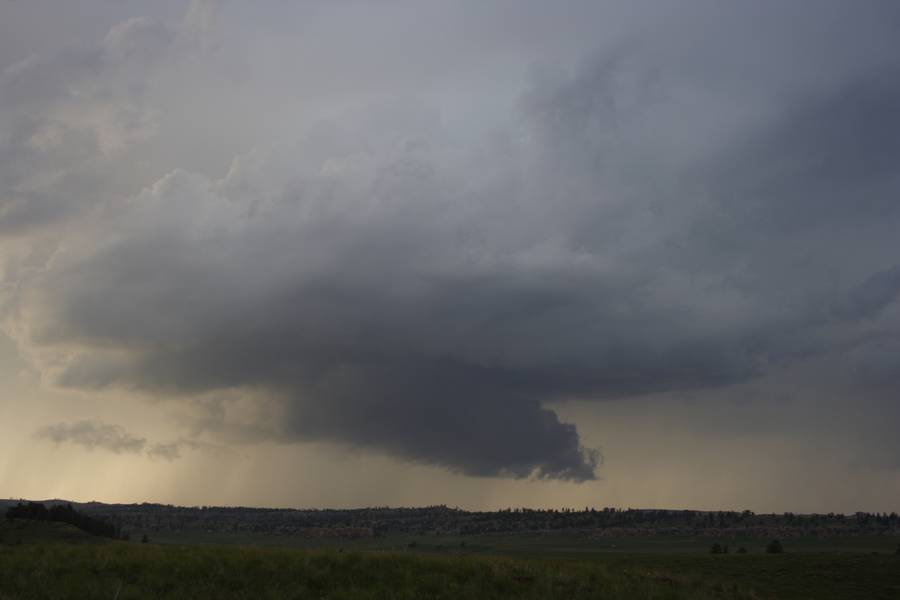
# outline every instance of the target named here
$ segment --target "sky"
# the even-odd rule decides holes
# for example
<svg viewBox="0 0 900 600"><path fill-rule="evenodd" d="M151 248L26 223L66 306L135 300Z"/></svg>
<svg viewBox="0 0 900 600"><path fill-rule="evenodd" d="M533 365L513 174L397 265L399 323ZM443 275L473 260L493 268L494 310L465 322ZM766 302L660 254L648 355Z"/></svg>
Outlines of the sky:
<svg viewBox="0 0 900 600"><path fill-rule="evenodd" d="M0 0L0 497L259 506L324 507L452 505L472 509L604 506L810 512L892 511L900 506L900 70L900 5L893 1L713 1L274 1Z"/></svg>

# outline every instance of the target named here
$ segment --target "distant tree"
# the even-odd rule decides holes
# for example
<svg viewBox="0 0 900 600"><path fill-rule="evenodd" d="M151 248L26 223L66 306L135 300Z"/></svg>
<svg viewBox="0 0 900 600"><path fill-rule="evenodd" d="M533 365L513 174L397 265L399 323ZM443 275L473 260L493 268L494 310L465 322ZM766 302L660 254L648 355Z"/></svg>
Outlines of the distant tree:
<svg viewBox="0 0 900 600"><path fill-rule="evenodd" d="M10 506L7 510L6 517L8 519L48 520L50 513L42 503L28 502L27 504L19 502L16 506Z"/></svg>
<svg viewBox="0 0 900 600"><path fill-rule="evenodd" d="M61 504L53 505L48 509L41 503L30 502L26 504L20 502L15 506L9 507L6 513L7 519L21 519L60 522L67 523L93 535L107 537L115 539L120 536L116 526L101 519L93 517L76 510L69 504Z"/></svg>
<svg viewBox="0 0 900 600"><path fill-rule="evenodd" d="M774 554L778 554L783 553L783 546L780 541L776 539L771 541L766 547L766 553Z"/></svg>
<svg viewBox="0 0 900 600"><path fill-rule="evenodd" d="M713 554L719 554L723 553L723 549L722 545L718 543L714 543L711 547L710 549L710 553Z"/></svg>
<svg viewBox="0 0 900 600"><path fill-rule="evenodd" d="M141 543L145 543L143 544L149 543L149 539L147 534L146 533L144 533L141 539Z"/></svg>
<svg viewBox="0 0 900 600"><path fill-rule="evenodd" d="M738 554L747 554L747 549L744 547L740 547L737 551Z"/></svg>

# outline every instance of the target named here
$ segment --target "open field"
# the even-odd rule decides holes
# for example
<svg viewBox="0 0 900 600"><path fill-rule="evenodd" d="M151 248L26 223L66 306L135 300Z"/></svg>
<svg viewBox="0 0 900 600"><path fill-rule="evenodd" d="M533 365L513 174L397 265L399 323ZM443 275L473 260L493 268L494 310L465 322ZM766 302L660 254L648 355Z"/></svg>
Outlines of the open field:
<svg viewBox="0 0 900 600"><path fill-rule="evenodd" d="M268 540L288 544L317 542L317 548L262 547L247 539L166 540L148 544L103 541L61 524L4 521L0 527L0 599L31 598L340 598L649 598L739 598L894 599L900 597L900 556L894 554L897 538L837 540L791 540L784 555L766 555L759 541L726 541L733 550L745 544L749 554L709 555L707 540L678 540L653 538L588 540L568 539L564 536L510 536L379 538L372 540Z"/></svg>
<svg viewBox="0 0 900 600"><path fill-rule="evenodd" d="M410 552L432 554L477 554L530 557L580 558L623 554L639 554L694 555L707 553L713 542L727 545L732 553L743 547L751 554L763 554L769 539L733 537L683 536L644 536L598 537L560 532L541 534L495 534L474 536L397 534L380 537L351 539L292 536L192 532L188 534L168 532L148 532L154 542L172 544L251 545L256 546L309 549L338 549L361 552ZM847 536L830 538L797 538L782 540L790 553L893 553L900 542L900 536Z"/></svg>

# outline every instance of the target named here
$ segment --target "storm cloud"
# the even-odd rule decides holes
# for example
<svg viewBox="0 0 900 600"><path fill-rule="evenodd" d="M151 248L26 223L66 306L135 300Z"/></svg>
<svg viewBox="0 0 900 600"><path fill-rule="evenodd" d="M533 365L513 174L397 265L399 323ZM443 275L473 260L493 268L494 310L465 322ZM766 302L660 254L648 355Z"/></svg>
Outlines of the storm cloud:
<svg viewBox="0 0 900 600"><path fill-rule="evenodd" d="M10 238L3 297L6 329L43 373L59 385L88 390L119 389L183 400L229 394L270 409L256 426L264 439L334 441L472 475L590 480L596 477L601 454L582 445L575 424L562 422L550 405L568 400L621 400L656 392L724 388L811 361L845 357L856 365L846 379L856 390L884 372L882 352L870 348L899 333L900 232L900 48L888 24L897 22L898 10L890 3L818 3L816 10L763 2L751 8L699 2L668 19L647 6L638 28L551 57L529 56L516 89L488 99L476 119L452 111L454 93L427 81L428 94L382 93L308 121L292 139L268 140L239 151L222 177L160 159L159 149L180 141L154 103L175 106L156 86L189 80L171 57L207 68L229 58L226 41L214 42L214 6L195 2L183 23L165 25L148 18L124 21L81 58L33 59L5 67L0 106L6 124L0 145L0 229ZM121 432L84 426L46 430L45 436L123 450L136 441ZM226 70L209 86L241 86L241 77ZM399 89L417 74L390 72ZM216 123L259 117L231 112ZM851 47L824 38L836 28ZM522 2L525 16L542 10Z"/></svg>

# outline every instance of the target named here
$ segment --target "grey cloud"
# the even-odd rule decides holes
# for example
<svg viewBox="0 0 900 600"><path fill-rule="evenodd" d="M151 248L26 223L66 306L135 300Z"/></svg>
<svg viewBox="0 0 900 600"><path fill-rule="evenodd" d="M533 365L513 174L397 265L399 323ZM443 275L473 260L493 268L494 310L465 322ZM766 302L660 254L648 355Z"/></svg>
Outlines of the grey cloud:
<svg viewBox="0 0 900 600"><path fill-rule="evenodd" d="M854 382L862 389L869 390L876 390L888 396L890 401L894 400L893 396L900 385L900 360L897 353L900 348L900 337L895 331L890 334L874 336L855 346L844 355L845 363L842 367L849 372ZM895 414L898 410L894 405L887 410L880 410L878 416L882 423L889 414ZM893 423L895 419L891 418L887 421Z"/></svg>
<svg viewBox="0 0 900 600"><path fill-rule="evenodd" d="M896 299L900 291L900 265L874 273L858 286L852 289L845 305L841 307L841 313L847 316L859 318L876 315Z"/></svg>
<svg viewBox="0 0 900 600"><path fill-rule="evenodd" d="M133 193L136 183L132 178L142 170L133 165L147 162L142 149L158 134L159 112L154 106L150 87L162 68L190 54L179 29L147 17L136 17L112 26L103 40L50 55L33 54L0 70L0 236L18 236L65 223L95 207Z"/></svg>
<svg viewBox="0 0 900 600"><path fill-rule="evenodd" d="M178 459L181 457L180 448L178 444L174 443L156 443L148 446L146 453L148 457L170 461Z"/></svg>
<svg viewBox="0 0 900 600"><path fill-rule="evenodd" d="M62 386L127 389L183 397L229 391L276 401L281 410L267 434L274 438L338 441L477 476L593 479L600 459L547 405L567 398L608 399L687 389L724 389L822 355L849 354L872 337L861 317L877 317L884 332L898 332L890 307L897 294L896 253L900 214L894 165L900 146L896 41L878 28L874 5L858 13L827 3L859 37L869 32L866 45L838 58L818 36L828 26L816 16L793 31L775 6L715 10L705 26L683 16L649 36L641 31L576 68L539 68L515 105L515 118L468 130L451 127L426 98L346 111L294 143L274 144L237 157L222 180L178 168L126 201L108 202L67 235L45 267L19 279L7 302L17 338ZM754 14L765 49L739 32L748 11ZM141 34L136 53L158 38ZM861 364L871 363L872 353L855 350ZM164 457L169 448L146 449Z"/></svg>
<svg viewBox="0 0 900 600"><path fill-rule="evenodd" d="M172 30L160 22L147 17L134 17L112 27L103 41L103 50L107 52L113 60L129 62L136 60L143 62L152 61L164 53L171 46L174 36Z"/></svg>
<svg viewBox="0 0 900 600"><path fill-rule="evenodd" d="M90 450L103 450L118 454L145 455L150 458L171 461L181 457L180 451L185 442L181 441L169 443L149 442L146 438L135 436L120 426L95 420L83 420L70 423L60 423L44 426L35 432L35 438L49 441L55 444L72 444L82 446Z"/></svg>
<svg viewBox="0 0 900 600"><path fill-rule="evenodd" d="M125 431L122 427L95 421L79 421L71 424L62 423L45 426L36 432L36 437L51 441L57 444L70 443L83 446L89 449L101 449L110 451L117 454L142 454L147 443L146 439L133 436Z"/></svg>

